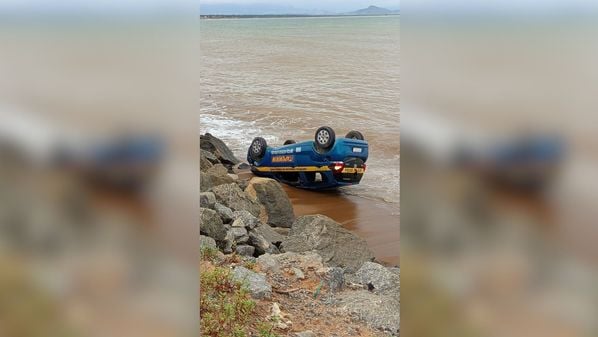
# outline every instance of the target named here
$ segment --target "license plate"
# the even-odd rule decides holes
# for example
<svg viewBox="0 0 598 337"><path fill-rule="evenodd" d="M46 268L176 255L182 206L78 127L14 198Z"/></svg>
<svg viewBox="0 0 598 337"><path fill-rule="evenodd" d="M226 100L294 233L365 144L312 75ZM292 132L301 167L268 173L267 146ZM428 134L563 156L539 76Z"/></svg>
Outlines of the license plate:
<svg viewBox="0 0 598 337"><path fill-rule="evenodd" d="M356 147L354 147L353 150L353 152L360 153L362 152L362 148Z"/></svg>
<svg viewBox="0 0 598 337"><path fill-rule="evenodd" d="M364 169L362 168L344 168L342 172L343 173L355 173L362 174L364 173Z"/></svg>

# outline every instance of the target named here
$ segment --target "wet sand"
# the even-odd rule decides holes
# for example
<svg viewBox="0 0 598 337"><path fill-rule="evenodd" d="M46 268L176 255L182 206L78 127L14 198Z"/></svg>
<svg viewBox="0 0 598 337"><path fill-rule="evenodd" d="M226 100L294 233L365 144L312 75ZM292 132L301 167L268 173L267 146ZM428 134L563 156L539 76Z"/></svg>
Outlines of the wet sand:
<svg viewBox="0 0 598 337"><path fill-rule="evenodd" d="M292 203L296 216L315 214L323 214L342 224L347 229L366 240L377 260L389 265L399 265L399 250L400 226L398 206L380 201L372 200L356 196L347 195L337 191L310 191L296 188L282 184Z"/></svg>

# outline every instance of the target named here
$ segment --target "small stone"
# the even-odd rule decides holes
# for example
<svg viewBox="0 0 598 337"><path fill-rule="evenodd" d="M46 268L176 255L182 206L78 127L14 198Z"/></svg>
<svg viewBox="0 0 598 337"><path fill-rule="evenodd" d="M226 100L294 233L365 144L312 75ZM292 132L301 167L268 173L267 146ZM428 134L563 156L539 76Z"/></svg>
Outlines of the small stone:
<svg viewBox="0 0 598 337"><path fill-rule="evenodd" d="M243 227L232 227L230 230L231 233L234 241L237 243L244 243L248 242L249 238L247 230Z"/></svg>
<svg viewBox="0 0 598 337"><path fill-rule="evenodd" d="M247 245L238 245L235 250L238 255L247 256L253 256L255 249L253 246Z"/></svg>
<svg viewBox="0 0 598 337"><path fill-rule="evenodd" d="M328 281L328 285L331 291L334 292L338 291L343 289L344 283L344 269L339 267L333 267L328 271L328 275L327 279Z"/></svg>
<svg viewBox="0 0 598 337"><path fill-rule="evenodd" d="M262 270L266 272L271 272L278 273L280 269L280 265L276 259L270 254L267 253L262 255L257 258L257 264L260 268Z"/></svg>
<svg viewBox="0 0 598 337"><path fill-rule="evenodd" d="M250 167L250 165L246 163L241 163L236 167L239 169L249 169Z"/></svg>
<svg viewBox="0 0 598 337"><path fill-rule="evenodd" d="M292 268L293 273L298 279L302 280L305 279L305 275L304 274L299 268L293 267Z"/></svg>
<svg viewBox="0 0 598 337"><path fill-rule="evenodd" d="M270 285L266 280L265 276L252 271L242 266L239 266L234 269L233 274L233 279L242 282L246 284L253 298L257 299L270 298L272 293L272 289Z"/></svg>
<svg viewBox="0 0 598 337"><path fill-rule="evenodd" d="M392 272L382 265L372 262L365 262L355 275L357 277L361 284L366 285L374 291L383 291L394 288L399 286L399 276Z"/></svg>
<svg viewBox="0 0 598 337"><path fill-rule="evenodd" d="M204 247L217 248L217 247L216 243L214 239L210 237L202 235L200 235L200 247Z"/></svg>
<svg viewBox="0 0 598 337"><path fill-rule="evenodd" d="M216 199L214 193L210 192L201 192L200 195L200 207L208 208L213 209L216 202Z"/></svg>
<svg viewBox="0 0 598 337"><path fill-rule="evenodd" d="M229 208L225 206L220 203L216 202L214 205L214 209L218 214L221 218L224 223L230 223L233 219L233 211Z"/></svg>
<svg viewBox="0 0 598 337"><path fill-rule="evenodd" d="M240 210L242 211L237 211L233 212L233 218L234 220L232 226L235 227L249 227L247 228L252 229L254 228L259 224L259 220L249 212L245 210Z"/></svg>
<svg viewBox="0 0 598 337"><path fill-rule="evenodd" d="M316 334L309 330L305 330L307 331L299 332L295 333L295 337L316 337Z"/></svg>
<svg viewBox="0 0 598 337"><path fill-rule="evenodd" d="M233 252L233 249L232 249L234 242L234 237L233 233L229 230L226 234L224 239L221 244L221 247L223 251L225 254L229 254Z"/></svg>

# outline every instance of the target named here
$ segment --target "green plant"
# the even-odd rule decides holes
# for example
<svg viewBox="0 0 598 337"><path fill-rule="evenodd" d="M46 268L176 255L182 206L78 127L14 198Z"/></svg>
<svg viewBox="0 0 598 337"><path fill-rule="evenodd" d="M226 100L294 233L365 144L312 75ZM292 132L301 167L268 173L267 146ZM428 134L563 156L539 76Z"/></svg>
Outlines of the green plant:
<svg viewBox="0 0 598 337"><path fill-rule="evenodd" d="M272 332L272 331L274 327L272 324L266 323L262 323L259 327L259 336L262 337L280 337L280 336Z"/></svg>
<svg viewBox="0 0 598 337"><path fill-rule="evenodd" d="M203 260L214 261L218 254L218 249L213 247L207 246L202 246L200 249L200 258Z"/></svg>

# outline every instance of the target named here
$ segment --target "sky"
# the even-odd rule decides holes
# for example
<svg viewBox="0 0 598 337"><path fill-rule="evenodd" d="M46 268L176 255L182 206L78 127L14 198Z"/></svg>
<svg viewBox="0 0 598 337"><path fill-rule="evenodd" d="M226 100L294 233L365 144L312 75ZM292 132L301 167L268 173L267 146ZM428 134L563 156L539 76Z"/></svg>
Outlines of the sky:
<svg viewBox="0 0 598 337"><path fill-rule="evenodd" d="M61 0L0 0L0 11L12 10L27 11L74 11L78 10L97 11L142 11L160 9L176 9L188 11L197 11L200 6L218 6L234 4L232 6L274 6L310 10L323 10L335 12L351 11L373 5L397 10L400 6L400 0L200 0ZM575 9L598 9L598 1L592 0L450 0L403 0L402 9L404 13L409 9L415 9L437 11L461 11L465 10L486 11L524 11Z"/></svg>

